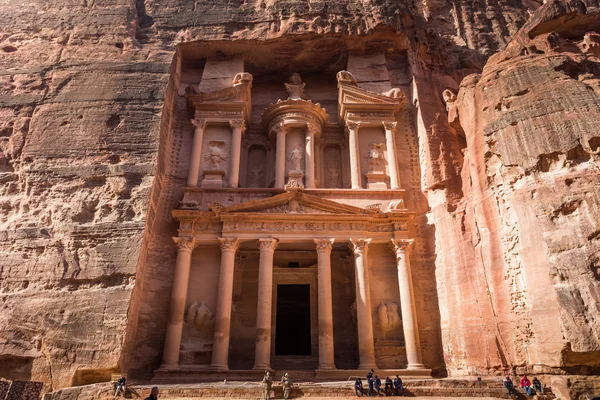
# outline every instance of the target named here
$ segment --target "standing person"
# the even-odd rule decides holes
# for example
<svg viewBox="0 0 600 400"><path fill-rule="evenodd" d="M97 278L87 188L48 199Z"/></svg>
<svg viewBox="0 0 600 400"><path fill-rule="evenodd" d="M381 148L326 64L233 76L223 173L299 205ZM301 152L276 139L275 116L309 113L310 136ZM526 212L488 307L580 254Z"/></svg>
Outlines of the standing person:
<svg viewBox="0 0 600 400"><path fill-rule="evenodd" d="M526 392L528 396L532 396L532 392L531 383L525 374L520 380L520 385Z"/></svg>
<svg viewBox="0 0 600 400"><path fill-rule="evenodd" d="M124 396L126 392L126 377L123 375L121 375L121 376L117 382L116 385L116 389L115 394L113 398L113 400L119 395L120 391L122 391L123 395Z"/></svg>
<svg viewBox="0 0 600 400"><path fill-rule="evenodd" d="M368 391L367 395L369 396L373 396L374 394L374 379L371 372L367 374Z"/></svg>
<svg viewBox="0 0 600 400"><path fill-rule="evenodd" d="M536 392L541 395L544 393L544 388L540 380L536 377L535 376L532 382L533 387Z"/></svg>
<svg viewBox="0 0 600 400"><path fill-rule="evenodd" d="M386 396L388 396L388 388L389 390L390 395L393 395L394 392L393 387L393 383L389 376L385 378L385 387L384 391Z"/></svg>
<svg viewBox="0 0 600 400"><path fill-rule="evenodd" d="M358 397L362 397L364 394L363 387L362 383L361 378L357 378L354 384L355 392L357 396Z"/></svg>
<svg viewBox="0 0 600 400"><path fill-rule="evenodd" d="M282 382L284 399L289 399L289 395L291 390L292 382L291 378L289 377L288 373L285 373L281 381Z"/></svg>
<svg viewBox="0 0 600 400"><path fill-rule="evenodd" d="M155 386L151 389L151 393L150 394L145 400L157 400L159 396L159 390L157 386Z"/></svg>
<svg viewBox="0 0 600 400"><path fill-rule="evenodd" d="M270 400L270 395L272 387L272 379L270 374L271 373L267 371L264 376L263 380L262 381L264 389L265 399L266 400Z"/></svg>
<svg viewBox="0 0 600 400"><path fill-rule="evenodd" d="M509 376L506 376L503 382L504 387L507 389L509 395L513 394L517 394L517 392L514 387L513 383Z"/></svg>
<svg viewBox="0 0 600 400"><path fill-rule="evenodd" d="M376 375L374 379L374 387L377 392L377 396L380 396L381 394L381 382L380 378Z"/></svg>
<svg viewBox="0 0 600 400"><path fill-rule="evenodd" d="M395 388L396 395L404 396L404 390L403 383L399 375L395 375L397 376L394 379L394 390Z"/></svg>

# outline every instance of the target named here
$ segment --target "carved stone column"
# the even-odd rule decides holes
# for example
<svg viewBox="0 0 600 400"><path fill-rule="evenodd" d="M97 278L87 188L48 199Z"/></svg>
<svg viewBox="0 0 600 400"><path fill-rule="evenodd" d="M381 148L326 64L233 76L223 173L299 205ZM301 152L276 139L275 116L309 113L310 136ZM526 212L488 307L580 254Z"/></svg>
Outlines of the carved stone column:
<svg viewBox="0 0 600 400"><path fill-rule="evenodd" d="M190 164L190 168L188 172L188 176L187 185L192 187L198 186L198 179L200 171L201 158L202 152L202 147L204 131L206 127L206 121L204 120L192 119L192 123L195 127L192 148L192 155Z"/></svg>
<svg viewBox="0 0 600 400"><path fill-rule="evenodd" d="M376 368L373 327L370 294L368 263L367 258L368 246L371 239L350 240L350 247L354 254L355 262L355 277L356 299L359 351L359 369L367 369Z"/></svg>
<svg viewBox="0 0 600 400"><path fill-rule="evenodd" d="M421 352L417 317L414 298L414 294L409 256L409 248L413 240L396 240L392 239L391 244L396 255L400 293L400 299L402 320L408 364L407 369L423 369Z"/></svg>
<svg viewBox="0 0 600 400"><path fill-rule="evenodd" d="M332 245L335 239L314 239L316 246L318 258L318 321L319 343L319 369L335 369L334 356L333 315L332 304L331 256Z"/></svg>
<svg viewBox="0 0 600 400"><path fill-rule="evenodd" d="M275 188L283 188L285 183L286 152L286 131L284 125L278 125L276 128L277 137L276 142L276 167Z"/></svg>
<svg viewBox="0 0 600 400"><path fill-rule="evenodd" d="M270 369L271 343L271 326L272 304L273 270L273 262L274 252L277 246L277 239L266 238L264 239L259 239L260 253L259 269L257 314L256 331L255 358L255 363L254 368L259 370Z"/></svg>
<svg viewBox="0 0 600 400"><path fill-rule="evenodd" d="M390 181L390 189L399 189L399 182L396 155L395 138L394 138L396 130L397 122L382 122L385 129L386 144L387 150L388 162Z"/></svg>
<svg viewBox="0 0 600 400"><path fill-rule="evenodd" d="M234 274L235 256L239 244L238 239L232 238L218 238L221 249L221 258L217 300L216 316L213 341L212 353L211 370L228 370L228 357L230 337L231 316Z"/></svg>
<svg viewBox="0 0 600 400"><path fill-rule="evenodd" d="M177 257L171 294L171 298L168 322L163 353L163 363L161 368L170 369L177 368L179 363L179 357L183 325L189 278L192 252L195 245L192 238L183 238L175 237L174 240L177 245Z"/></svg>
<svg viewBox="0 0 600 400"><path fill-rule="evenodd" d="M231 165L229 177L229 187L236 188L239 186L239 177L240 167L241 153L242 135L245 128L244 120L231 120L229 122L232 129L231 161Z"/></svg>
<svg viewBox="0 0 600 400"><path fill-rule="evenodd" d="M347 123L348 135L349 151L351 174L351 189L360 189L362 185L360 174L360 158L358 152L358 130L361 123L348 121Z"/></svg>
<svg viewBox="0 0 600 400"><path fill-rule="evenodd" d="M306 188L315 188L315 134L314 130L310 127L308 127L306 132L305 141L305 170L306 174L305 183Z"/></svg>

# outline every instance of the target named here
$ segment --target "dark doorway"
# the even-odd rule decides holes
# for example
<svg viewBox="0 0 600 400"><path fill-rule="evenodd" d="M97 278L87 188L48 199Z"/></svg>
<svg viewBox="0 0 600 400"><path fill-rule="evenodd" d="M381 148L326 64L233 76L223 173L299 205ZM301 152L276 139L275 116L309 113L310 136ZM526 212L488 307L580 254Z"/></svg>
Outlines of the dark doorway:
<svg viewBox="0 0 600 400"><path fill-rule="evenodd" d="M311 355L311 337L310 314L310 285L278 285L277 290L276 338L275 345L275 355Z"/></svg>

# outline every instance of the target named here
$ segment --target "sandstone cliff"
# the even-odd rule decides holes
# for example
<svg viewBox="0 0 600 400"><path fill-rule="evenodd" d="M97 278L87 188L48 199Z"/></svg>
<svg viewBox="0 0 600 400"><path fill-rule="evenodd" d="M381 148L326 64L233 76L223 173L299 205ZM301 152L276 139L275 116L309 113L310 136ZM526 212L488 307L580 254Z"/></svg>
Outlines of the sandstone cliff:
<svg viewBox="0 0 600 400"><path fill-rule="evenodd" d="M161 338L165 312L148 310L143 293L163 305L168 299L173 247L164 246L176 229L168 211L178 204L185 173L178 166L185 123L172 116L186 111L178 94L180 79L172 62L179 44L200 41L206 46L235 41L245 45L281 38L282 66L286 61L285 43L298 36L359 38L357 46L373 38L404 43L409 55L416 134L419 145L421 182L414 185L430 202L414 200L421 239L429 244L428 259L436 278L441 316L432 329L441 330L443 354L433 367L456 375L499 371L505 366L530 367L539 363L545 369L593 365L598 358L598 166L597 162L598 74L595 16L597 1L549 1L525 24L530 12L540 6L540 1L443 0L365 1L259 0L253 1L89 0L9 1L1 3L0 48L0 180L0 253L0 290L2 309L0 320L0 376L44 380L47 390L104 379L109 372L131 364L132 349L146 356L132 363L151 371L160 360L160 346L148 346L138 340L152 333ZM457 89L464 75L482 72L463 81L457 101L451 100L449 124L442 99L444 89ZM303 55L302 62L310 63L311 55L328 51L325 46ZM144 285L154 276L167 278L156 286ZM513 35L516 41L483 65L488 57L505 47Z"/></svg>

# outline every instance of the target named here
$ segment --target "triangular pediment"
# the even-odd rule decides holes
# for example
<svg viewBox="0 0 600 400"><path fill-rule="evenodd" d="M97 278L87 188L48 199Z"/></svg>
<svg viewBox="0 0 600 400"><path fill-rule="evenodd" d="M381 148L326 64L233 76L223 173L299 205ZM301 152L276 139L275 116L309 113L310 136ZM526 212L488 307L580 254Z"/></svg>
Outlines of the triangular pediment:
<svg viewBox="0 0 600 400"><path fill-rule="evenodd" d="M373 115L387 119L393 119L394 115L399 112L405 102L405 95L398 89L393 89L388 93L384 94L380 94L366 90L354 85L339 83L338 109L340 117L344 121L348 120L349 114L354 114L360 117L361 116L368 118Z"/></svg>
<svg viewBox="0 0 600 400"><path fill-rule="evenodd" d="M344 214L357 215L371 215L377 212L361 208L340 203L304 193L295 191L291 191L268 198L250 201L221 209L219 214L252 213L285 214L321 214L340 215Z"/></svg>
<svg viewBox="0 0 600 400"><path fill-rule="evenodd" d="M339 102L345 104L375 104L396 106L400 106L403 100L403 97L391 97L373 92L351 85L341 84L339 88Z"/></svg>

